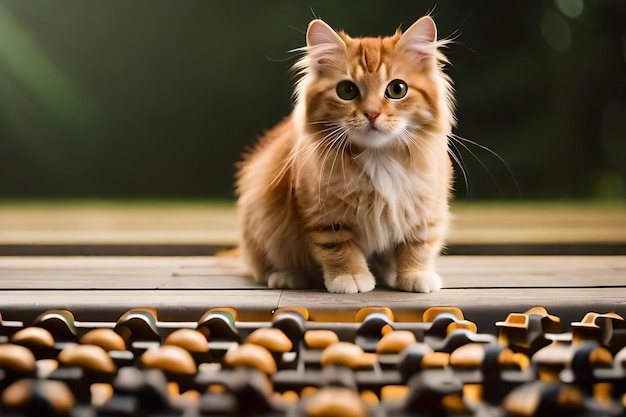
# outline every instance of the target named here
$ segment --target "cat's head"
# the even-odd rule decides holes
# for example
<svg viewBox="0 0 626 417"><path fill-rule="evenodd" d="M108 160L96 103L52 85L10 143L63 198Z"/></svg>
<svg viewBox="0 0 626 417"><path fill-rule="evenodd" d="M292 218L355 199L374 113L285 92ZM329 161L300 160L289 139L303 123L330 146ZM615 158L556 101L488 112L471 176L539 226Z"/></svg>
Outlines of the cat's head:
<svg viewBox="0 0 626 417"><path fill-rule="evenodd" d="M318 137L334 140L342 134L350 143L362 148L377 148L409 142L417 135L434 131L447 134L453 121L451 85L441 68L445 58L438 50L435 22L429 17L422 17L403 33L398 30L393 36L381 38L352 38L343 32L337 32L321 20L314 20L309 24L303 58L294 66L302 75L296 86L297 107L308 131L318 133Z"/></svg>

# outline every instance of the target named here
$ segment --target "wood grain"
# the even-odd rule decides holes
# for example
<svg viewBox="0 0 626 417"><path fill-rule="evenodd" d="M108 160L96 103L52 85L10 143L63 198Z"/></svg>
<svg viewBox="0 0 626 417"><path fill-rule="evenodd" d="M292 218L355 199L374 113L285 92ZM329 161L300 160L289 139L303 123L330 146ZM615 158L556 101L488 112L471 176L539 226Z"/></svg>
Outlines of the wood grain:
<svg viewBox="0 0 626 417"><path fill-rule="evenodd" d="M63 244L67 245L104 244L235 245L237 241L236 212L233 204L197 203L139 204L88 203L27 204L0 202L0 245L37 244ZM457 203L451 207L454 218L449 243L454 245L458 244L567 243L626 243L626 207L622 204L605 205L593 204L518 203Z"/></svg>
<svg viewBox="0 0 626 417"><path fill-rule="evenodd" d="M201 290L222 289L263 289L267 288L250 279L239 259L211 257L0 257L0 289L20 289L197 289ZM599 256L595 257L575 256L530 256L526 257L506 256L442 256L438 262L438 270L444 278L444 288L450 289L529 288L571 288L612 287L621 288L626 286L626 256Z"/></svg>
<svg viewBox="0 0 626 417"><path fill-rule="evenodd" d="M69 309L81 321L114 321L129 308L146 307L157 308L161 320L196 321L208 309L216 307L234 307L243 321L270 320L272 312L279 307L299 306L308 308L314 321L352 321L357 310L366 306L387 306L392 308L398 320L419 320L423 311L432 306L455 306L461 308L469 319L484 327L492 328L495 321L504 319L509 312L522 312L538 304L567 321L580 320L587 311L607 312L613 311L626 317L626 256L587 257L541 256L535 257L445 256L440 259L439 269L444 278L444 290L429 294L415 294L379 288L369 293L348 295L306 290L299 291L270 289L247 278L239 260L235 258L193 257L0 257L0 312L3 320L19 320L28 322L47 309Z"/></svg>
<svg viewBox="0 0 626 417"><path fill-rule="evenodd" d="M444 278L444 290L430 294L412 294L380 288L370 293L349 295L330 294L323 291L294 291L270 289L250 280L238 259L206 256L123 256L101 257L70 256L24 257L0 256L0 312L3 320L31 320L47 309L59 308L70 309L80 321L114 321L128 308L145 307L157 308L161 320L196 320L209 308L227 306L237 308L240 320L269 320L277 307L302 306L308 308L314 320L353 320L355 312L366 306L390 306L399 319L416 320L430 306L454 306L462 308L468 318L492 329L495 321L504 319L509 312L521 312L539 304L568 321L580 320L587 311L614 311L626 318L626 256L442 256L438 262L438 269ZM180 250L195 244L201 254L205 247L237 244L236 218L233 205L190 204L134 205L97 203L84 205L70 204L35 205L0 203L0 245L68 245L83 249L89 245L113 245L132 250L134 245L172 245ZM454 205L455 222L449 244L470 247L484 245L566 245L591 244L626 247L626 210L624 206L519 204L515 205Z"/></svg>

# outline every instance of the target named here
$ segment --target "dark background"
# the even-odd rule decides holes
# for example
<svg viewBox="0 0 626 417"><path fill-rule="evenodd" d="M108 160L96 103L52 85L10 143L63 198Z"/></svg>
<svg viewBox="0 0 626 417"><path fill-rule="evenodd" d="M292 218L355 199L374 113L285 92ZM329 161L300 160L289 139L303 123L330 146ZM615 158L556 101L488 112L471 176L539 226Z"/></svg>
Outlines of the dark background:
<svg viewBox="0 0 626 417"><path fill-rule="evenodd" d="M429 11L438 24L439 36L455 38L447 52L453 64L448 71L455 81L458 103L458 135L481 144L456 144L468 174L468 188L459 169L456 191L458 199L626 199L626 2L622 0L553 0L323 1L104 0L0 0L0 198L232 198L234 165L245 146L291 111L291 79L288 70L295 57L286 51L303 45L307 22L316 15L354 36L392 34L399 25L405 28ZM501 157L508 166L480 146L486 146Z"/></svg>

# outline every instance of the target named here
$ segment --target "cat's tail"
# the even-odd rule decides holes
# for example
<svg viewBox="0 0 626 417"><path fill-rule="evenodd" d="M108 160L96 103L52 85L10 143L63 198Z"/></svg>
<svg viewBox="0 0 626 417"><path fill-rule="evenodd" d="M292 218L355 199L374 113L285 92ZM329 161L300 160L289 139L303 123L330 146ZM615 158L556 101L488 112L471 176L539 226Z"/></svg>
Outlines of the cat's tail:
<svg viewBox="0 0 626 417"><path fill-rule="evenodd" d="M214 255L215 257L222 258L239 258L241 255L240 249L239 247L235 247L233 248L225 249L217 251Z"/></svg>

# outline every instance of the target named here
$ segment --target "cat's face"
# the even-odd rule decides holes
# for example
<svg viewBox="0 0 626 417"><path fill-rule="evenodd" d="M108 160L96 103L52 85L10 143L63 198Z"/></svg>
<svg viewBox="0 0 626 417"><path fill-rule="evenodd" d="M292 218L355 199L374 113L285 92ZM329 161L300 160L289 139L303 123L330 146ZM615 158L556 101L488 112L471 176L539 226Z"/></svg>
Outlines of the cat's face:
<svg viewBox="0 0 626 417"><path fill-rule="evenodd" d="M338 33L320 20L312 21L307 32L307 56L301 65L305 71L307 79L299 86L298 97L306 103L306 121L310 130L321 134L327 140L346 141L361 148L375 148L405 143L412 140L416 132L422 131L436 120L440 99L435 78L436 74L436 29L431 18L422 18L404 33L384 38L362 38L354 39L342 32Z"/></svg>

